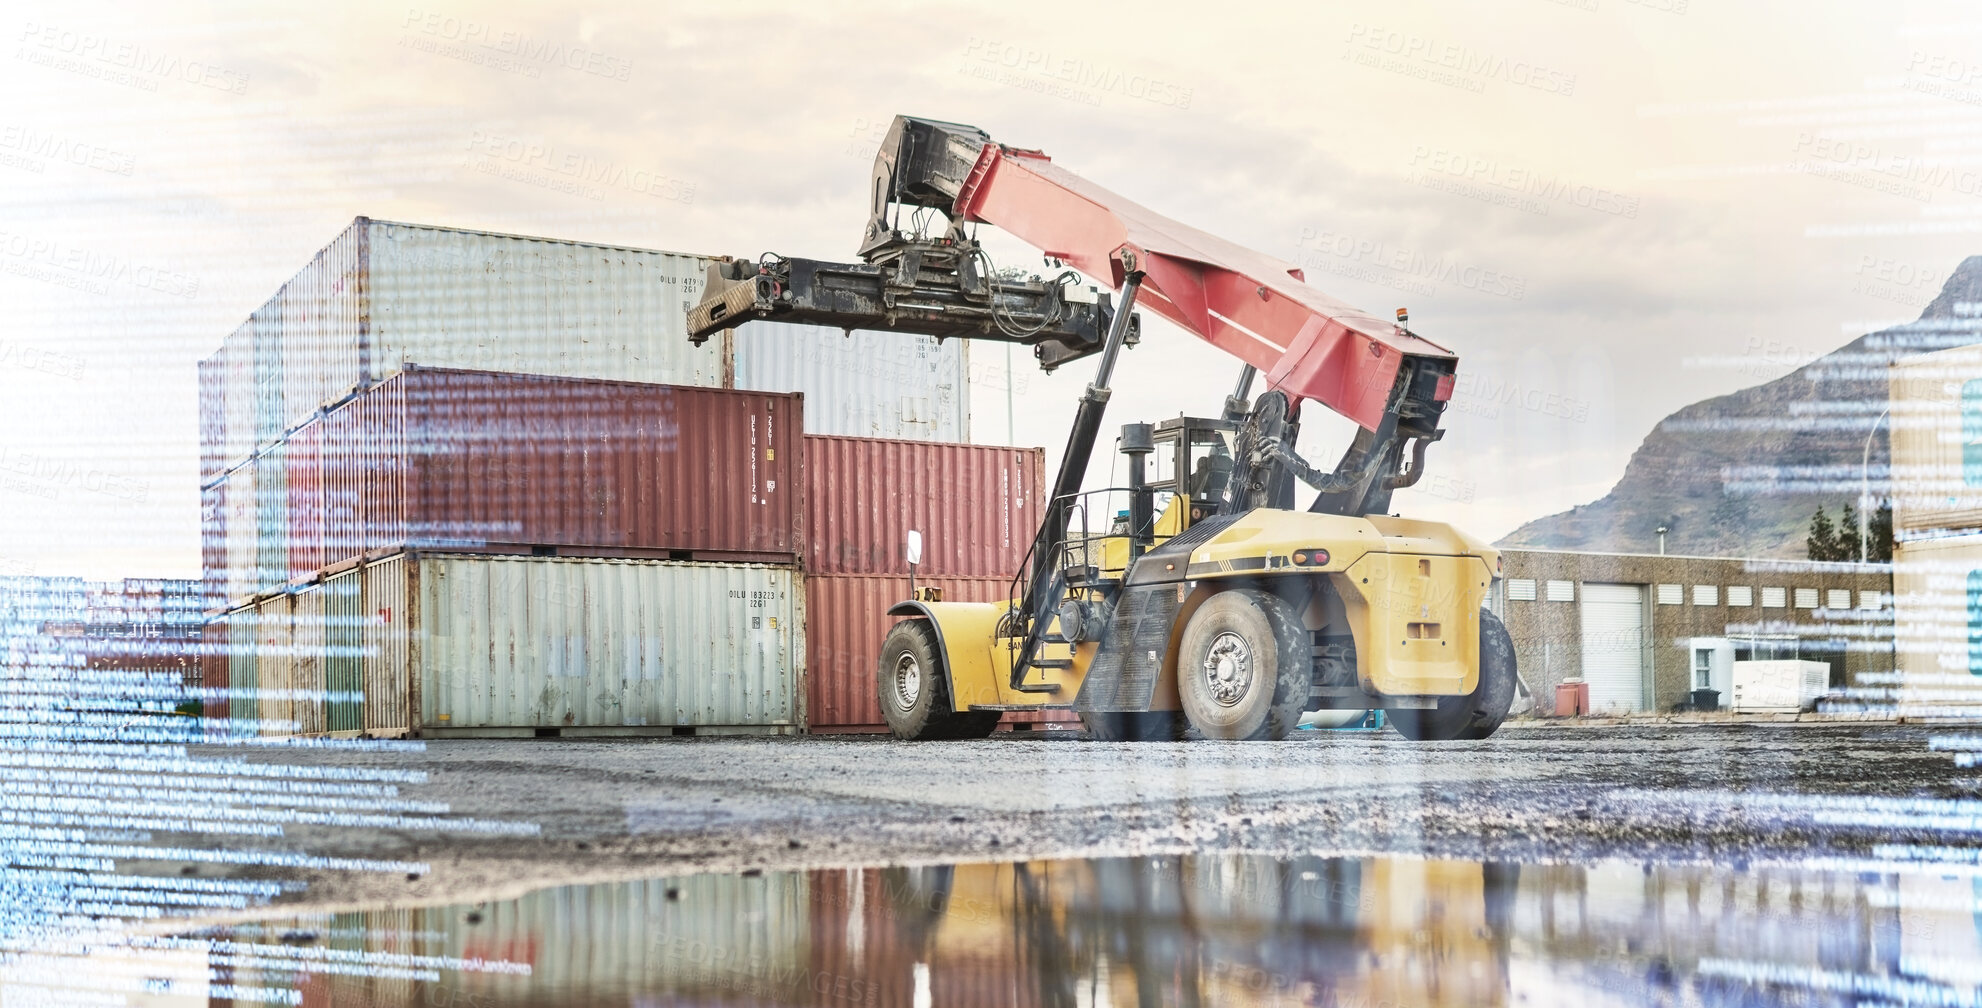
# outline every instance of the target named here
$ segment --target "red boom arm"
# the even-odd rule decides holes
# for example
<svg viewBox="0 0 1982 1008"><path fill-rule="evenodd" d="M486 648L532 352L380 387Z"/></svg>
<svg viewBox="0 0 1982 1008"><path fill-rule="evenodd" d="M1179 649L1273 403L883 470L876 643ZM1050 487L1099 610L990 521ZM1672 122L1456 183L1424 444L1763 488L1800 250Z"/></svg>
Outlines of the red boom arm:
<svg viewBox="0 0 1982 1008"><path fill-rule="evenodd" d="M1044 153L986 143L955 201L956 219L987 223L1007 231L1089 275L1107 278L1116 289L1125 282L1121 251L1130 250L1144 275L1144 305L1258 369L1271 385L1296 398L1315 400L1373 431L1382 421L1399 368L1406 356L1453 358L1451 351L1404 331L1403 327L1330 298L1306 284L1300 268L1166 218L1055 165ZM1450 398L1451 377L1442 379L1435 399Z"/></svg>

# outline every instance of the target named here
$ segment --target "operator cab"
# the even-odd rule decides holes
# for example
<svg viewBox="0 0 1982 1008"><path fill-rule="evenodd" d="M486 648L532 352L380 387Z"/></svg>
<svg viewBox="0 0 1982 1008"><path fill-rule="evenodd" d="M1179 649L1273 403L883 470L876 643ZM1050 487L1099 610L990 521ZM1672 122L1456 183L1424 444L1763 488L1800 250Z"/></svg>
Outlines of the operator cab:
<svg viewBox="0 0 1982 1008"><path fill-rule="evenodd" d="M1185 416L1159 422L1153 428L1154 451L1150 452L1145 479L1152 496L1153 527L1146 533L1149 545L1178 533L1206 517L1218 513L1228 498L1235 466L1234 445L1237 435L1237 424L1223 420Z"/></svg>

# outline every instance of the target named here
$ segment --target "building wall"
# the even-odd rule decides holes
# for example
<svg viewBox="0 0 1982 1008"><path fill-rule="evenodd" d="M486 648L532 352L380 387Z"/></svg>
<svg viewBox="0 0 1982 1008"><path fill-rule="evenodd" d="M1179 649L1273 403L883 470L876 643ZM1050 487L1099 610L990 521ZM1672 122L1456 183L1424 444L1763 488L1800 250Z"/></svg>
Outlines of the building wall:
<svg viewBox="0 0 1982 1008"><path fill-rule="evenodd" d="M1581 602L1585 584L1629 584L1645 586L1645 647L1652 688L1650 711L1666 711L1687 700L1691 691L1694 638L1796 638L1801 654L1840 652L1833 668L1833 688L1858 686L1869 676L1889 675L1892 669L1893 581L1891 565L1522 550L1502 551L1502 576L1492 600L1513 637L1521 674L1536 695L1538 713L1553 713L1555 685L1582 672ZM1571 581L1574 593L1569 601L1549 601L1548 581ZM1534 581L1535 601L1509 598L1516 581ZM1666 605L1659 601L1659 585L1679 585L1680 602ZM1748 587L1753 604L1730 605L1730 587ZM1783 588L1782 607L1765 606L1765 588ZM1799 607L1798 590L1817 592L1815 608ZM1849 592L1849 607L1831 608L1836 591ZM1713 602L1696 599L1695 586L1712 586Z"/></svg>

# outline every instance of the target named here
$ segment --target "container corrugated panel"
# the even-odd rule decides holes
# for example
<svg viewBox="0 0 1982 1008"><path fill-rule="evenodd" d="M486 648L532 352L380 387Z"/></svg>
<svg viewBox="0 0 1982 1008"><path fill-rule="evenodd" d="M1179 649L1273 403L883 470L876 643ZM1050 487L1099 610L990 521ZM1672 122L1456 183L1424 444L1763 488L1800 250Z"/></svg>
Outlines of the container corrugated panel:
<svg viewBox="0 0 1982 1008"><path fill-rule="evenodd" d="M364 565L361 576L360 675L364 695L362 717L363 731L375 737L392 737L407 734L412 727L410 690L413 682L411 651L408 629L412 622L410 587L418 569L402 555Z"/></svg>
<svg viewBox="0 0 1982 1008"><path fill-rule="evenodd" d="M278 594L263 600L257 605L255 623L257 638L256 682L259 693L259 713L266 723L262 727L262 735L285 735L293 733L284 725L297 720L297 702L294 697L294 652L291 645L293 598L286 594Z"/></svg>
<svg viewBox="0 0 1982 1008"><path fill-rule="evenodd" d="M362 539L367 553L411 546L461 550L531 546L697 551L753 558L796 557L803 541L801 399L792 395L425 368L403 372L331 412L326 429L341 437L356 435L358 444L325 443L321 455L330 465L361 469L326 474L329 486L360 486ZM327 555L333 565L350 557Z"/></svg>
<svg viewBox="0 0 1982 1008"><path fill-rule="evenodd" d="M256 448L256 381L254 328L251 322L244 322L223 340L221 350L223 394L223 431L222 470L231 470L248 461Z"/></svg>
<svg viewBox="0 0 1982 1008"><path fill-rule="evenodd" d="M341 408L329 411L318 424L321 430L318 457L323 506L322 539L323 563L327 565L360 555L366 549L363 540L365 458L372 447L363 440L364 414L371 404L366 401L354 401Z"/></svg>
<svg viewBox="0 0 1982 1008"><path fill-rule="evenodd" d="M322 735L326 730L325 691L325 667L327 656L327 635L325 629L325 598L321 583L297 590L291 597L291 615L289 649L290 688L297 693L289 707L297 722L296 734L310 736Z"/></svg>
<svg viewBox="0 0 1982 1008"><path fill-rule="evenodd" d="M325 730L332 733L359 732L364 729L364 703L360 696L364 686L362 657L364 610L362 571L351 570L325 579L319 586L323 624L322 647L323 688L327 695L325 706Z"/></svg>
<svg viewBox="0 0 1982 1008"><path fill-rule="evenodd" d="M750 877L703 874L551 888L478 905L478 918L429 910L424 925L442 937L417 949L419 953L460 959L519 960L532 964L527 977L445 973L421 1001L458 1005L590 1005L618 1003L637 990L636 1005L758 1005L807 1003L817 979L808 974L811 875L804 872L774 872ZM867 1003L854 996L841 1003L855 1005ZM434 991L448 992L450 1000L442 1001Z"/></svg>
<svg viewBox="0 0 1982 1008"><path fill-rule="evenodd" d="M252 314L249 319L254 372L254 417L252 434L254 446L258 449L279 441L285 429L283 346L284 336L282 328L283 302L280 292Z"/></svg>
<svg viewBox="0 0 1982 1008"><path fill-rule="evenodd" d="M416 677L421 726L441 729L681 726L796 726L802 723L803 607L801 579L792 568L662 561L484 557L423 554L406 566L412 603L409 664Z"/></svg>
<svg viewBox="0 0 1982 1008"><path fill-rule="evenodd" d="M1972 716L1982 704L1982 534L1904 541L1896 545L1894 560L1894 618L1895 654L1901 681L1897 700L1902 712L1927 714L1948 707Z"/></svg>
<svg viewBox="0 0 1982 1008"><path fill-rule="evenodd" d="M358 386L361 373L359 355L361 332L359 326L361 302L357 294L360 249L364 233L360 228L348 228L312 259L277 295L281 303L279 340L283 362L283 409L286 426L293 428L304 423L323 407L335 403Z"/></svg>
<svg viewBox="0 0 1982 1008"><path fill-rule="evenodd" d="M202 611L218 608L225 604L227 589L227 532L226 481L200 489L201 567L202 571L201 592L197 606Z"/></svg>
<svg viewBox="0 0 1982 1008"><path fill-rule="evenodd" d="M899 332L842 330L759 320L738 328L733 335L734 383L737 388L805 394L807 433L817 434L956 442L969 441L969 388L968 339L938 340L929 336Z"/></svg>
<svg viewBox="0 0 1982 1008"><path fill-rule="evenodd" d="M1982 528L1982 346L1958 348L1906 358L1890 370L1890 429L1895 528L1906 532Z"/></svg>
<svg viewBox="0 0 1982 1008"><path fill-rule="evenodd" d="M221 573L222 605L234 607L256 593L259 501L256 489L255 466L247 465L230 472L221 485L224 514L225 560Z"/></svg>
<svg viewBox="0 0 1982 1008"><path fill-rule="evenodd" d="M279 443L257 456L252 466L254 476L256 543L252 593L259 594L275 590L288 581L289 558L288 547L288 499L286 483L286 463L291 452L289 444Z"/></svg>
<svg viewBox="0 0 1982 1008"><path fill-rule="evenodd" d="M199 362L196 369L198 402L199 472L199 485L204 488L216 481L224 470L225 434L225 361L219 351Z"/></svg>
<svg viewBox="0 0 1982 1008"><path fill-rule="evenodd" d="M253 607L246 607L229 612L224 618L227 627L229 700L228 716L238 727L234 730L245 732L260 715L257 668L260 645L257 623L257 610Z"/></svg>
<svg viewBox="0 0 1982 1008"><path fill-rule="evenodd" d="M1042 519L1043 450L894 440L810 436L806 438L807 543L805 565L809 573L908 574L903 544L910 529L921 531L925 549L918 573L934 577L1006 575L1016 572Z"/></svg>
<svg viewBox="0 0 1982 1008"><path fill-rule="evenodd" d="M911 587L908 577L816 575L806 577L806 642L808 718L810 727L867 727L879 732L886 728L877 700L877 669L881 644L899 617L887 615L889 607L910 597ZM916 585L942 588L945 601L988 602L1009 598L1010 578L916 578Z"/></svg>
<svg viewBox="0 0 1982 1008"><path fill-rule="evenodd" d="M406 364L707 386L722 383L721 350L713 341L697 348L686 340L686 311L699 301L710 259L701 256L375 221L368 224L366 379L378 381Z"/></svg>
<svg viewBox="0 0 1982 1008"><path fill-rule="evenodd" d="M285 471L285 489L287 497L286 534L288 557L284 580L307 579L327 565L326 544L326 499L321 458L323 423L317 420L294 432L280 448Z"/></svg>
<svg viewBox="0 0 1982 1008"><path fill-rule="evenodd" d="M223 692L229 687L230 626L227 617L223 615L205 624L201 636L202 688L209 691L202 704L202 716L209 721L222 721L229 717L229 702Z"/></svg>

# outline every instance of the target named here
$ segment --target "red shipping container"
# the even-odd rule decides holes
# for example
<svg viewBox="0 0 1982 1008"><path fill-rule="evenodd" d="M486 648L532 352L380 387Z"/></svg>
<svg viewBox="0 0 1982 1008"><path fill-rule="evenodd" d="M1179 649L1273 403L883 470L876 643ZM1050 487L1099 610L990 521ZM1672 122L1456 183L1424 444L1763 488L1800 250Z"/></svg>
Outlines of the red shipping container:
<svg viewBox="0 0 1982 1008"><path fill-rule="evenodd" d="M807 717L810 731L887 731L878 703L876 677L881 644L899 617L887 615L889 607L910 597L910 580L907 576L807 575L806 580ZM1010 598L1013 587L1010 577L945 578L915 578L916 587L941 587L944 601L989 602ZM1007 723L1076 722L1078 716L1068 710L1013 713L1002 720Z"/></svg>
<svg viewBox="0 0 1982 1008"><path fill-rule="evenodd" d="M1044 451L1040 449L847 437L807 435L806 448L807 539L804 563L809 574L908 574L903 548L909 529L921 531L925 550L916 574L932 577L1009 577L1017 571L1042 521Z"/></svg>
<svg viewBox="0 0 1982 1008"><path fill-rule="evenodd" d="M204 691L225 691L229 684L229 629L227 620L223 618L206 624L202 631L200 644L201 684ZM202 705L202 716L211 721L223 721L229 716L230 699L223 693L216 695L210 692L205 695Z"/></svg>
<svg viewBox="0 0 1982 1008"><path fill-rule="evenodd" d="M287 501L286 511L288 560L288 579L310 578L329 563L325 548L325 500L321 453L324 423L318 419L293 432L283 447Z"/></svg>
<svg viewBox="0 0 1982 1008"><path fill-rule="evenodd" d="M563 547L597 555L690 553L697 559L791 562L798 555L804 532L800 399L798 395L420 367L401 372L330 412L320 453L328 495L327 539L340 546L356 527L358 549L327 551L327 564L411 548L528 553L533 547Z"/></svg>

